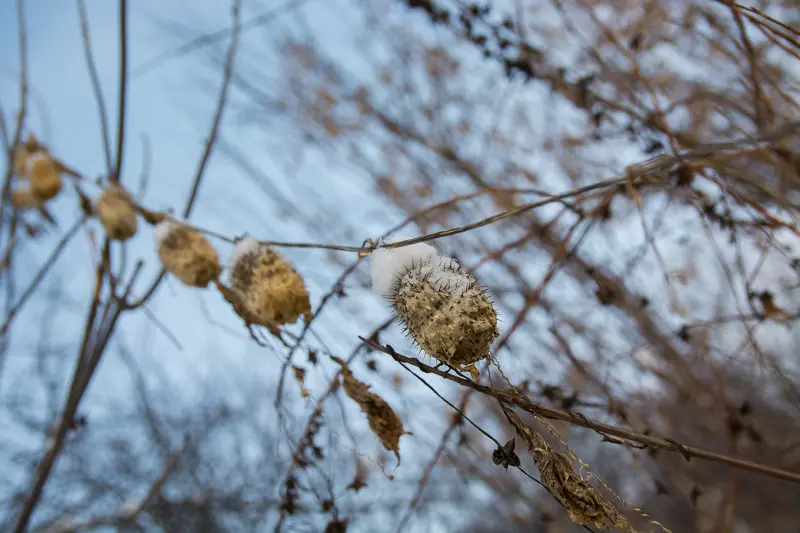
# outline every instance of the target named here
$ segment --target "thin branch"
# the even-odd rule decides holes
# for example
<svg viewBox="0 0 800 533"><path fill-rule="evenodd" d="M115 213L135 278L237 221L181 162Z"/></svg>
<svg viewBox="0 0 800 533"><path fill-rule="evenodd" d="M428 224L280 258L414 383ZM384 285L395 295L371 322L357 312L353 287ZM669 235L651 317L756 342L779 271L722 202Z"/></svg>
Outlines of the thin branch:
<svg viewBox="0 0 800 533"><path fill-rule="evenodd" d="M31 281L29 285L22 294L19 299L11 308L8 313L5 321L0 329L0 337L6 334L16 315L22 308L50 269L56 262L64 249L71 239L81 227L83 220L78 220L64 235Z"/></svg>
<svg viewBox="0 0 800 533"><path fill-rule="evenodd" d="M232 9L233 31L227 53L222 82L215 112L208 138L196 172L191 192L184 211L184 219L190 215L209 161L215 147L219 128L223 118L227 100L227 95L234 67L234 62L239 40L240 28L239 20L241 0L236 0ZM127 309L134 309L142 305L151 298L164 278L165 272L163 268L159 274L141 298L130 304L125 304Z"/></svg>
<svg viewBox="0 0 800 533"><path fill-rule="evenodd" d="M146 495L135 504L131 503L126 505L115 515L99 517L80 522L69 520L60 520L42 529L40 533L76 533L80 531L86 531L105 526L112 526L133 520L146 509L149 504L160 494L163 487L180 462L180 459L190 440L186 435L179 450L172 454L162 471L151 484Z"/></svg>
<svg viewBox="0 0 800 533"><path fill-rule="evenodd" d="M115 171L109 176L109 180L113 183L119 183L123 160L126 112L127 82L127 48L128 44L127 33L127 0L120 0L119 7L119 29L120 63L119 67L120 71L119 76L119 100L117 141Z"/></svg>
<svg viewBox="0 0 800 533"><path fill-rule="evenodd" d="M651 436L591 420L582 414L558 409L535 402L522 395L498 390L472 381L463 377L455 376L425 364L414 358L407 357L397 353L389 346L384 346L372 340L359 337L361 341L373 348L389 355L399 362L412 365L427 373L432 373L463 386L468 387L507 403L513 404L530 413L551 419L560 420L593 430L604 436L612 436L674 453L683 455L688 461L692 458L697 458L793 482L800 483L800 473L793 472L685 445L670 439Z"/></svg>
<svg viewBox="0 0 800 533"><path fill-rule="evenodd" d="M98 108L98 112L100 123L103 148L107 171L111 176L112 170L112 164L107 109L94 57L93 49L90 38L90 31L87 12L86 11L85 0L77 0L81 26L82 39L85 59L89 73L93 91Z"/></svg>
<svg viewBox="0 0 800 533"><path fill-rule="evenodd" d="M176 48L165 52L144 62L133 69L132 76L136 77L146 74L164 62L187 54L202 47L210 45L223 39L227 36L241 30L246 30L265 25L275 20L278 16L289 12L304 5L308 0L293 0L243 22L238 28L235 26L200 36L191 40Z"/></svg>

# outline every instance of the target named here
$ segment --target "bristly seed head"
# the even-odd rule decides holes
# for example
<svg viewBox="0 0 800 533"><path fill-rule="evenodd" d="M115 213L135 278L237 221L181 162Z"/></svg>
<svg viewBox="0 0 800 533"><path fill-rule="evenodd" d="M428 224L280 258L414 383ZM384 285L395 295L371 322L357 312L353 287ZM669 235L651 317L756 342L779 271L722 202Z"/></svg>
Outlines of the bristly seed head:
<svg viewBox="0 0 800 533"><path fill-rule="evenodd" d="M229 286L240 298L248 315L247 320L257 319L256 324L270 328L293 323L302 315L307 322L311 317L311 309L308 291L301 276L279 253L269 246L261 244L248 236L238 242L231 256L229 264L230 274Z"/></svg>
<svg viewBox="0 0 800 533"><path fill-rule="evenodd" d="M31 193L41 202L45 202L57 196L62 187L61 173L57 162L44 150L40 150L27 157L27 173Z"/></svg>
<svg viewBox="0 0 800 533"><path fill-rule="evenodd" d="M105 188L94 204L94 210L110 238L121 241L126 241L136 233L138 224L137 214L129 194L125 189L115 184Z"/></svg>
<svg viewBox="0 0 800 533"><path fill-rule="evenodd" d="M372 265L374 288L385 296L392 306L394 312L417 345L428 354L440 361L457 367L470 365L487 357L490 353L491 344L498 335L497 314L485 291L478 283L476 277L461 266L454 259L438 255L432 247L425 245L418 255L411 251L404 252L394 264L391 260L394 249L380 248L373 253L383 252ZM384 289L386 273L391 272L391 283L388 290ZM381 266L385 271L375 273Z"/></svg>
<svg viewBox="0 0 800 533"><path fill-rule="evenodd" d="M165 269L186 285L203 288L207 287L210 282L218 278L222 270L217 253L209 242L199 231L167 219L156 225L154 232L159 257Z"/></svg>

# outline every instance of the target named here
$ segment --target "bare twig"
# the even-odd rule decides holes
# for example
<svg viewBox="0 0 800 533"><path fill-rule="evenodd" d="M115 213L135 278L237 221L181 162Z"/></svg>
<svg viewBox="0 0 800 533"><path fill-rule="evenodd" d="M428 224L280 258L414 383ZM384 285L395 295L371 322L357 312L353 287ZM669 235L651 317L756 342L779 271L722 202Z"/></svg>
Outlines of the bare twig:
<svg viewBox="0 0 800 533"><path fill-rule="evenodd" d="M85 58L93 90L98 108L98 114L100 122L103 150L108 174L112 176L112 164L110 142L110 135L108 123L107 109L101 85L99 74L95 62L93 48L91 42L89 23L85 4L85 0L77 0L81 26L82 39Z"/></svg>
<svg viewBox="0 0 800 533"><path fill-rule="evenodd" d="M435 374L445 379L470 388L507 403L515 405L526 411L546 418L565 421L597 432L602 435L607 435L646 445L652 448L659 449L683 455L686 459L697 458L793 482L800 483L800 473L793 472L768 466L737 458L724 455L685 445L670 439L648 435L590 420L582 414L558 409L535 402L522 395L499 390L483 385L462 377L452 375L423 363L416 359L404 356L389 348L369 339L358 337L366 344L373 348L389 355L397 361L415 366L424 372Z"/></svg>
<svg viewBox="0 0 800 533"><path fill-rule="evenodd" d="M128 44L127 33L127 0L120 0L119 5L119 47L120 45L119 103L117 131L117 141L115 165L114 171L108 178L113 183L119 183L121 178L121 172L123 161L125 129L127 86L127 72L128 68L127 61L127 48Z"/></svg>

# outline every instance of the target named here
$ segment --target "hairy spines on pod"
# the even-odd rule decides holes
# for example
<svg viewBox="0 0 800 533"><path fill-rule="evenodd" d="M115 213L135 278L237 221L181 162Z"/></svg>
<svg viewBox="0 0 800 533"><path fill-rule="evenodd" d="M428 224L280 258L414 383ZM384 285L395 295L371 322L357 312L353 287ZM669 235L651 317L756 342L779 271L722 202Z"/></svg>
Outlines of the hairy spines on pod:
<svg viewBox="0 0 800 533"><path fill-rule="evenodd" d="M248 316L244 317L248 322L275 330L278 326L294 323L301 315L308 321L311 316L309 293L300 274L273 248L246 237L237 243L230 260L230 289L238 296Z"/></svg>
<svg viewBox="0 0 800 533"><path fill-rule="evenodd" d="M94 210L105 229L109 238L121 241L127 240L136 234L138 225L137 213L132 203L132 199L127 191L119 185L113 184L102 191L95 203Z"/></svg>
<svg viewBox="0 0 800 533"><path fill-rule="evenodd" d="M429 245L413 245L397 249L411 248L399 254L393 249L379 248L373 254L373 284L376 290L385 296L390 302L396 315L400 319L408 333L423 351L440 361L455 366L468 366L489 356L491 345L498 334L496 310L474 275L461 266L454 259L438 255ZM386 279L390 273L391 284L387 284Z"/></svg>
<svg viewBox="0 0 800 533"><path fill-rule="evenodd" d="M189 286L204 288L221 274L222 270L217 253L209 242L199 231L167 219L156 225L155 230L158 255L165 269L185 284Z"/></svg>

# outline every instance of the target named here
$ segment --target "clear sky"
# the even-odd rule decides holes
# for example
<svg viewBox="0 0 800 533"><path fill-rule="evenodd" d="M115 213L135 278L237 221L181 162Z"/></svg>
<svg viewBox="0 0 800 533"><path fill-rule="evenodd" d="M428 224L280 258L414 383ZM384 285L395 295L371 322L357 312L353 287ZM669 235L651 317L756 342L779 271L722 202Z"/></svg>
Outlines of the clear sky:
<svg viewBox="0 0 800 533"><path fill-rule="evenodd" d="M192 218L197 224L231 237L247 232L261 239L336 242L355 245L398 222L400 214L371 206L357 176L331 174L324 161L307 158L291 174L273 160L258 138L229 121L223 132L226 140L241 147L269 180L267 194L219 151L211 161ZM192 398L206 395L210 384L224 379L228 389L218 393L235 403L244 401L232 379L246 371L248 378L274 386L278 357L252 343L241 322L214 291L191 290L168 278L147 309L180 341L181 350L144 313L126 317L115 337L131 350L141 367L154 376L151 383L169 383L179 388L178 396L190 406ZM210 49L172 60L141 76L133 76L129 87L123 183L136 193L147 158L148 184L142 203L156 209L182 208L191 184L212 116L220 74L208 66ZM61 159L91 178L101 175L104 167L97 108L84 58L76 3L30 0L25 2L31 94L30 114L26 124ZM158 23L177 21L198 33L231 26L229 2L166 2L139 0L129 3L129 58L131 69L184 41ZM83 229L67 250L46 283L58 285L65 292L66 304L45 336L53 337L52 345L64 349L57 364L66 385L80 337L92 281L92 253L88 234ZM33 406L46 403L22 379L38 365L34 349L41 336L42 317L48 314L46 300L35 297L18 317L1 386L4 394L27 398ZM116 141L118 54L117 3L87 0L91 39L109 114L113 148ZM356 335L367 333L390 314L376 296L363 301L329 309L318 326L331 350L344 355L358 342ZM17 110L19 72L15 2L2 2L0 12L0 101L7 116ZM128 372L113 349L107 353L80 411L101 416L130 395ZM26 244L18 285L24 288L62 234L78 216L75 194L66 189L51 205L59 226L37 243ZM285 254L297 264L308 282L314 307L344 267L356 258L350 254L339 254L344 266L332 266L325 251L288 250ZM143 257L146 263L139 289L146 286L159 269L150 228L143 224L129 247L129 258ZM336 40L341 33L341 8L320 8L310 1L305 15L311 19L329 17L339 24L317 24L316 38ZM20 444L35 447L42 443L0 415L0 430ZM312 228L306 222L319 213L347 211L338 224ZM242 20L280 5L276 1L259 4L245 2ZM242 55L263 45L244 34ZM262 407L272 411L273 392L267 388ZM249 63L269 74L271 63L256 56L263 64ZM214 241L224 261L231 246ZM213 48L219 58L227 44L225 39ZM363 318L357 325L347 319L355 314ZM87 185L84 190L94 195L98 189ZM323 376L309 378L311 387ZM278 205L283 198L295 206ZM397 333L394 345L404 346ZM143 137L150 149L146 159ZM354 229L352 220L362 220Z"/></svg>

